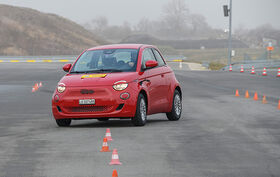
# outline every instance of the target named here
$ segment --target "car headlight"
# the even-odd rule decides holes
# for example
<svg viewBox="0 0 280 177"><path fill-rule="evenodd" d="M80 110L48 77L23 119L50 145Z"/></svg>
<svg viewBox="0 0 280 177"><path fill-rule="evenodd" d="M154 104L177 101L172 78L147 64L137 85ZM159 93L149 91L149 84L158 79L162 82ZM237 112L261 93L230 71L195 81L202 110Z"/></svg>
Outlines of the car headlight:
<svg viewBox="0 0 280 177"><path fill-rule="evenodd" d="M57 90L59 93L63 93L64 92L66 88L65 84L62 83L58 84L57 89Z"/></svg>
<svg viewBox="0 0 280 177"><path fill-rule="evenodd" d="M125 81L118 81L114 83L113 88L118 91L120 91L124 90L128 87L128 83Z"/></svg>

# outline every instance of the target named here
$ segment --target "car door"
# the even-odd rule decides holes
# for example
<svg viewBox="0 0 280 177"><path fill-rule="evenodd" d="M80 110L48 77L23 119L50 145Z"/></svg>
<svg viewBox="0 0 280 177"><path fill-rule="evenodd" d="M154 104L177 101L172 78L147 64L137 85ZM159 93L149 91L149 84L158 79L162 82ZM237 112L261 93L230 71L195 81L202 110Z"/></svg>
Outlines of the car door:
<svg viewBox="0 0 280 177"><path fill-rule="evenodd" d="M166 106L165 103L165 96L166 89L165 84L166 84L162 74L162 69L160 66L148 69L145 68L145 62L149 60L156 60L151 48L147 48L143 50L142 58L142 62L141 62L144 73L145 80L148 93L148 114L158 113L164 111Z"/></svg>
<svg viewBox="0 0 280 177"><path fill-rule="evenodd" d="M161 89L164 90L162 97L162 101L164 110L165 112L168 107L170 98L173 92L171 90L171 81L170 77L171 75L171 71L169 67L168 68L162 56L158 50L154 48L152 48L152 50L156 59L158 63L158 68L159 66L160 70L162 81Z"/></svg>

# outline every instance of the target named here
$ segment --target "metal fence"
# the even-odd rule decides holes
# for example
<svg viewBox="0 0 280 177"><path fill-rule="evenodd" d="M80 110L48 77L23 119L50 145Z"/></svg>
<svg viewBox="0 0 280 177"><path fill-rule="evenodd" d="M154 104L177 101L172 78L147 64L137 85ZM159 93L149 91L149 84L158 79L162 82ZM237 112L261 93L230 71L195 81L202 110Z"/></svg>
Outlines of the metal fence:
<svg viewBox="0 0 280 177"><path fill-rule="evenodd" d="M251 57L249 55L245 53L244 56L244 60L239 62L236 62L232 63L232 68L235 69L240 69L241 67L242 64L245 70L246 69L252 68L253 65L256 69L265 68L263 67L270 68L280 68L280 59L269 59L269 53L267 52L265 52L256 59L251 59ZM222 69L224 70L228 70L229 68L229 66L227 66Z"/></svg>
<svg viewBox="0 0 280 177"><path fill-rule="evenodd" d="M187 59L188 58L182 55L164 55L164 59L167 61L182 60L183 61Z"/></svg>
<svg viewBox="0 0 280 177"><path fill-rule="evenodd" d="M280 60L245 60L247 61L239 62L232 63L232 68L235 69L240 69L242 64L244 68L244 69L248 69L252 68L253 65L255 68L256 69L261 69L259 68L263 69L264 67L269 68L280 68ZM229 66L227 66L222 69L227 70L229 69Z"/></svg>

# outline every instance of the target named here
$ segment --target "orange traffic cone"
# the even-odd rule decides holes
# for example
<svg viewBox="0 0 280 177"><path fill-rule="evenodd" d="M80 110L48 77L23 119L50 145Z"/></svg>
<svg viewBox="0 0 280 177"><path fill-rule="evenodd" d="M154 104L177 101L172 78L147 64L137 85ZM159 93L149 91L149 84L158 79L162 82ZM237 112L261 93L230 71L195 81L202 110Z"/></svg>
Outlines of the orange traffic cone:
<svg viewBox="0 0 280 177"><path fill-rule="evenodd" d="M36 92L38 89L39 88L38 83L35 83L33 87L32 88L32 92Z"/></svg>
<svg viewBox="0 0 280 177"><path fill-rule="evenodd" d="M119 161L119 157L118 154L117 149L114 149L112 155L112 159L110 163L110 165L120 165L123 164Z"/></svg>
<svg viewBox="0 0 280 177"><path fill-rule="evenodd" d="M32 88L32 92L36 92L39 88L38 82L37 84L36 82Z"/></svg>
<svg viewBox="0 0 280 177"><path fill-rule="evenodd" d="M238 89L236 89L236 91L235 96L238 97L240 96L239 93Z"/></svg>
<svg viewBox="0 0 280 177"><path fill-rule="evenodd" d="M264 67L263 71L262 76L267 76L266 67Z"/></svg>
<svg viewBox="0 0 280 177"><path fill-rule="evenodd" d="M241 65L241 69L240 72L243 73L244 71L244 67L245 66Z"/></svg>
<svg viewBox="0 0 280 177"><path fill-rule="evenodd" d="M278 108L280 111L280 98L278 104Z"/></svg>
<svg viewBox="0 0 280 177"><path fill-rule="evenodd" d="M255 69L253 65L252 67L251 74L255 74Z"/></svg>
<svg viewBox="0 0 280 177"><path fill-rule="evenodd" d="M248 90L246 90L245 94L245 98L250 98Z"/></svg>
<svg viewBox="0 0 280 177"><path fill-rule="evenodd" d="M109 147L107 142L107 138L105 137L103 140L102 148L100 152L110 152Z"/></svg>
<svg viewBox="0 0 280 177"><path fill-rule="evenodd" d="M280 77L280 68L278 68L277 77Z"/></svg>
<svg viewBox="0 0 280 177"><path fill-rule="evenodd" d="M229 71L232 71L232 65L230 63L229 67Z"/></svg>
<svg viewBox="0 0 280 177"><path fill-rule="evenodd" d="M107 128L106 131L105 137L106 137L108 141L112 141L113 140L111 136L111 133L109 128Z"/></svg>
<svg viewBox="0 0 280 177"><path fill-rule="evenodd" d="M118 177L118 174L116 169L114 169L112 175L112 177Z"/></svg>
<svg viewBox="0 0 280 177"><path fill-rule="evenodd" d="M266 96L264 94L262 101L263 104L267 104Z"/></svg>
<svg viewBox="0 0 280 177"><path fill-rule="evenodd" d="M35 85L35 90L38 90L39 88L39 84L37 82Z"/></svg>
<svg viewBox="0 0 280 177"><path fill-rule="evenodd" d="M258 96L256 91L254 95L254 100L257 101L258 100Z"/></svg>

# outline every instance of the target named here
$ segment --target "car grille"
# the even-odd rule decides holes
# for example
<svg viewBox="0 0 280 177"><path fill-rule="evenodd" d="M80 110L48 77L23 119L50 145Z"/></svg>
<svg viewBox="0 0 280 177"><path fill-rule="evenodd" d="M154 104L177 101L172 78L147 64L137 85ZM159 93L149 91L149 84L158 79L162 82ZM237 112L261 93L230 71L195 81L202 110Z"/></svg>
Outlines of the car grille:
<svg viewBox="0 0 280 177"><path fill-rule="evenodd" d="M97 112L105 112L109 111L114 107L112 106L86 106L84 107L66 107L65 110L66 111L70 113L82 113Z"/></svg>

